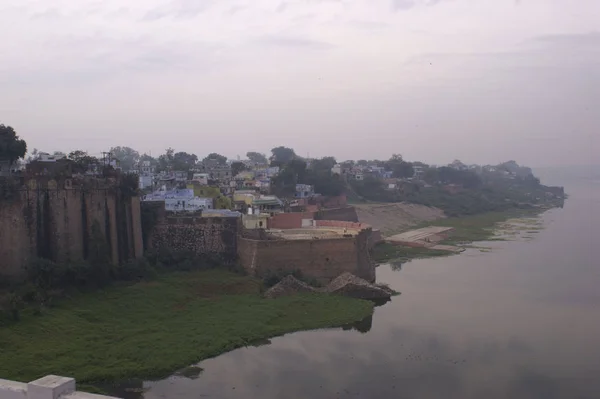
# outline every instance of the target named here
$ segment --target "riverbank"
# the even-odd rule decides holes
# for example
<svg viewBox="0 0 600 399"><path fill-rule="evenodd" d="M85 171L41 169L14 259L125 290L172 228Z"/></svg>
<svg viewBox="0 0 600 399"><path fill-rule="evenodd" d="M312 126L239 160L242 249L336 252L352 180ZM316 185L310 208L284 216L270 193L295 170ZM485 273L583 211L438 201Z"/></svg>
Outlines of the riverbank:
<svg viewBox="0 0 600 399"><path fill-rule="evenodd" d="M447 218L423 223L414 227L415 229L430 226L450 227L454 229L447 239L440 243L444 245L455 245L464 246L477 241L489 241L510 239L509 231L511 226L507 221L518 218L533 218L547 209L514 209L502 212L492 212L469 216ZM373 259L378 263L393 261L405 262L414 259L454 255L452 252L423 248L415 248L405 247L384 242L376 246L373 250ZM529 226L525 223L526 228L530 230L540 228L536 226ZM502 234L498 234L499 230Z"/></svg>
<svg viewBox="0 0 600 399"><path fill-rule="evenodd" d="M161 377L203 360L259 340L295 331L339 326L361 320L372 313L373 306L371 302L331 295L302 295L270 300L261 298L262 282L256 279L221 270L170 273L155 280L127 286L116 286L100 291L63 300L40 316L26 315L17 323L0 328L0 377L27 382L47 374L68 375L83 383L113 382L126 379Z"/></svg>

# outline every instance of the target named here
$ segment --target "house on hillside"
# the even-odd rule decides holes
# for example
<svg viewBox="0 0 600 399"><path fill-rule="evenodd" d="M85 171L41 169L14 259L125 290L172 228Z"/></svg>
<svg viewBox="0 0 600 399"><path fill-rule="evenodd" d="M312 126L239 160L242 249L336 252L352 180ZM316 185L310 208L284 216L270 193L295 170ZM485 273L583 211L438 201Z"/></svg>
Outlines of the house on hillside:
<svg viewBox="0 0 600 399"><path fill-rule="evenodd" d="M425 173L426 168L424 166L420 165L413 165L413 178L417 179L421 179Z"/></svg>
<svg viewBox="0 0 600 399"><path fill-rule="evenodd" d="M211 210L214 206L214 202L212 198L190 197L192 198L169 198L165 199L165 210L173 212L196 212L206 210Z"/></svg>
<svg viewBox="0 0 600 399"><path fill-rule="evenodd" d="M295 193L295 198L306 198L311 197L315 195L314 186L305 184L296 184Z"/></svg>
<svg viewBox="0 0 600 399"><path fill-rule="evenodd" d="M262 196L258 198L253 200L252 205L253 210L252 214L264 213L272 215L283 212L283 203L280 199L275 196Z"/></svg>

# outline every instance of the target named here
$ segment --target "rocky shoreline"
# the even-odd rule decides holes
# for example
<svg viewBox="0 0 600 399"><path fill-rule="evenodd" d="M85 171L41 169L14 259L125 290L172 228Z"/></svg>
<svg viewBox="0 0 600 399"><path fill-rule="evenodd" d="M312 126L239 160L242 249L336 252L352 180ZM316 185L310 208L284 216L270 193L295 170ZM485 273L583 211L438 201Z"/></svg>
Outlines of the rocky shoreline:
<svg viewBox="0 0 600 399"><path fill-rule="evenodd" d="M325 288L315 288L299 280L291 275L286 276L278 283L265 292L265 298L274 299L282 297L304 293L322 293L340 295L361 299L374 300L389 299L391 296L399 294L385 285L371 283L350 273L347 272L342 274L333 280Z"/></svg>

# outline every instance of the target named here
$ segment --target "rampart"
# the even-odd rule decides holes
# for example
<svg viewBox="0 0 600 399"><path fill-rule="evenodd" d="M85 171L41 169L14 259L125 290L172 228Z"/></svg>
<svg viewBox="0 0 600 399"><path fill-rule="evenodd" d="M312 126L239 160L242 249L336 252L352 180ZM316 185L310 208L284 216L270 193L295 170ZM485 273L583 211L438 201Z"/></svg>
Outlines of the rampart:
<svg viewBox="0 0 600 399"><path fill-rule="evenodd" d="M271 273L289 273L300 271L304 276L311 277L322 283L327 283L344 272L349 272L369 281L375 281L375 268L369 254L369 240L371 233L371 229L364 229L353 235L322 238L267 240L256 240L238 236L238 254L240 263L249 274L261 277Z"/></svg>
<svg viewBox="0 0 600 399"><path fill-rule="evenodd" d="M277 214L268 219L268 228L273 229L290 229L303 227L303 220L320 220L335 221L358 222L358 216L355 208L351 206L347 207L300 212L284 213Z"/></svg>
<svg viewBox="0 0 600 399"><path fill-rule="evenodd" d="M35 257L48 259L57 262L70 262L88 259L91 243L93 226L96 226L107 243L113 263L118 264L143 255L140 215L140 203L138 197L124 194L114 179L94 179L80 185L74 183L71 179L55 180L31 179L25 186L21 186L14 190L11 195L0 198L0 275L17 277L23 274L25 268Z"/></svg>
<svg viewBox="0 0 600 399"><path fill-rule="evenodd" d="M166 248L177 251L188 251L200 254L218 254L229 259L235 259L237 251L237 237L240 227L241 219L233 217L175 216L161 213L153 226L149 227L150 231L144 231L147 249L159 249Z"/></svg>

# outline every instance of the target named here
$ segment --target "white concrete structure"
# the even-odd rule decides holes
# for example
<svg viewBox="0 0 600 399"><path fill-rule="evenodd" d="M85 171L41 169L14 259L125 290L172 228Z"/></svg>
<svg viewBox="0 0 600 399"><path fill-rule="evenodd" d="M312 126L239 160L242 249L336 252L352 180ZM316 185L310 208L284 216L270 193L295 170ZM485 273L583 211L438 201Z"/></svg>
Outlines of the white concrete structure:
<svg viewBox="0 0 600 399"><path fill-rule="evenodd" d="M209 175L208 173L194 173L193 176L192 181L195 182L196 182L202 185L208 185Z"/></svg>
<svg viewBox="0 0 600 399"><path fill-rule="evenodd" d="M185 212L194 212L202 210L208 210L213 209L213 199L211 198L191 197L193 198L169 198L165 199L165 208L167 211L178 212L178 211Z"/></svg>
<svg viewBox="0 0 600 399"><path fill-rule="evenodd" d="M153 186L153 176L149 175L140 175L139 178L139 189L143 189L150 188Z"/></svg>
<svg viewBox="0 0 600 399"><path fill-rule="evenodd" d="M0 399L119 399L117 398L81 392L76 392L76 381L72 378L62 377L53 375L49 375L29 383L23 383L0 379Z"/></svg>

